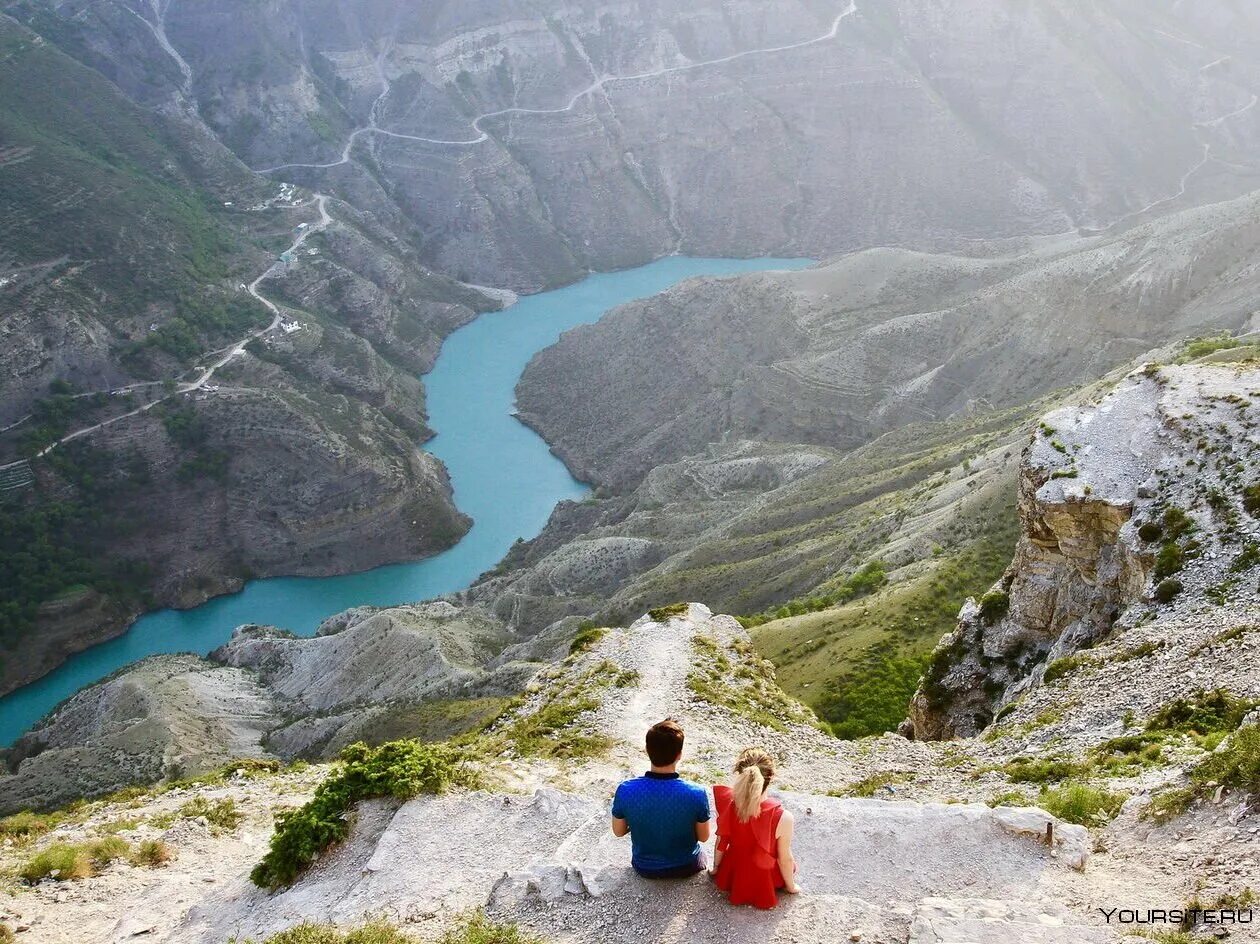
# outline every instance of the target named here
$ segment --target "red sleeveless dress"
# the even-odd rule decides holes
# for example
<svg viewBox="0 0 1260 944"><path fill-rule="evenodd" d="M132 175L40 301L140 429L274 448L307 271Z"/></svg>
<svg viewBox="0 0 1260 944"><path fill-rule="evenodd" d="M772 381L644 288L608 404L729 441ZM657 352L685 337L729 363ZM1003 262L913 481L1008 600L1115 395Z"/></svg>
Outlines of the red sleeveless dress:
<svg viewBox="0 0 1260 944"><path fill-rule="evenodd" d="M784 809L777 799L763 798L760 813L748 822L740 822L734 804L733 791L726 785L718 785L713 788L717 815L717 835L716 848L724 854L715 874L715 885L728 894L731 905L749 904L762 909L774 908L777 903L777 890L784 887L779 865L776 833Z"/></svg>

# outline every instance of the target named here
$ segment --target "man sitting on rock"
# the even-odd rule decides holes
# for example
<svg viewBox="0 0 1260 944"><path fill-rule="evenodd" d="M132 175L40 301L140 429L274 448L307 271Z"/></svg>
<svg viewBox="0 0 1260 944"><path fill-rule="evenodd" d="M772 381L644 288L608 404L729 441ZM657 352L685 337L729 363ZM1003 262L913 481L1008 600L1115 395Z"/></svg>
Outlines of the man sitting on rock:
<svg viewBox="0 0 1260 944"><path fill-rule="evenodd" d="M632 864L637 874L650 879L686 878L704 871L706 866L701 844L709 838L711 816L707 793L703 787L681 779L677 769L683 750L684 731L676 721L666 719L650 728L646 736L646 749L652 768L642 776L623 782L616 791L612 806L612 831L618 838L630 833L632 842Z"/></svg>

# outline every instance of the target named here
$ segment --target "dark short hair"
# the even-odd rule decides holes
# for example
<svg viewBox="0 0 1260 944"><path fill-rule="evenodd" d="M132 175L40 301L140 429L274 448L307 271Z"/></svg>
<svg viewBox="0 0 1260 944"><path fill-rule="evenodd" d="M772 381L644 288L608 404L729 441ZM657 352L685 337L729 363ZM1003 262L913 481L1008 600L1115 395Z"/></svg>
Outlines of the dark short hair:
<svg viewBox="0 0 1260 944"><path fill-rule="evenodd" d="M685 735L682 727L675 720L667 719L651 727L646 734L646 750L653 766L663 767L674 763L681 757Z"/></svg>

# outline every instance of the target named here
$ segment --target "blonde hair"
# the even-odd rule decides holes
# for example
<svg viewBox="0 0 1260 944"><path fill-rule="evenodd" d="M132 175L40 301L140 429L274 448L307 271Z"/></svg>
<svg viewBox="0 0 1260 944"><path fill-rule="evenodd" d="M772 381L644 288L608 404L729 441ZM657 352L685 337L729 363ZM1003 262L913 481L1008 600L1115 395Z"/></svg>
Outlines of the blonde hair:
<svg viewBox="0 0 1260 944"><path fill-rule="evenodd" d="M765 751L759 748L748 748L741 753L734 767L735 777L733 788L735 810L740 822L746 822L759 815L763 796L775 774L775 765L771 756Z"/></svg>

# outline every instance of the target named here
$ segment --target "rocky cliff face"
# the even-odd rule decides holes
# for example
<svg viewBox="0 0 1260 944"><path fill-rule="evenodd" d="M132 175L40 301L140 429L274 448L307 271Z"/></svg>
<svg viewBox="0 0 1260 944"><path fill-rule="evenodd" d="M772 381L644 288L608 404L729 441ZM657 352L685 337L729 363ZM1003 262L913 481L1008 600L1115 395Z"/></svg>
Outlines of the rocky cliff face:
<svg viewBox="0 0 1260 944"><path fill-rule="evenodd" d="M1001 582L979 601L968 601L956 630L942 641L912 705L905 731L918 738L935 739L974 735L1025 692L1073 664L1069 660L1105 639L1118 626L1132 626L1168 607L1183 610L1232 602L1259 606L1255 577L1260 566L1260 507L1254 500L1256 459L1260 452L1260 372L1252 366L1148 366L1131 375L1096 405L1048 414L1026 453L1021 474L1019 511L1022 531L1015 558Z"/></svg>

